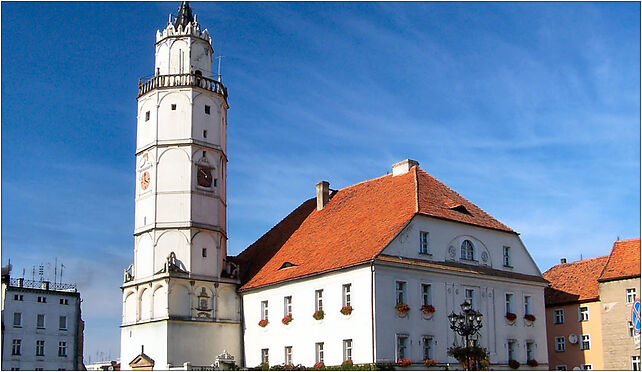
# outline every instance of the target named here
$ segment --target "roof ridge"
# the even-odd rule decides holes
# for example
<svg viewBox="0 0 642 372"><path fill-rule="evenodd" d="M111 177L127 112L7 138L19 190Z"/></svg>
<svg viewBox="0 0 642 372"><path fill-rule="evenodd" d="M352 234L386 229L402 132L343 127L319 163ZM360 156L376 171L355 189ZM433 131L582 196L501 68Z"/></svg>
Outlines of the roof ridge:
<svg viewBox="0 0 642 372"><path fill-rule="evenodd" d="M337 192L349 189L359 185L373 181L389 176L391 176L391 173L385 173L387 174L370 179L359 182L343 188L338 189Z"/></svg>
<svg viewBox="0 0 642 372"><path fill-rule="evenodd" d="M567 266L575 264L584 263L593 260L608 258L610 256L608 255L602 255L604 256L599 256L570 262L563 263L559 263L551 267L547 270L545 271L547 272L551 270L556 267Z"/></svg>
<svg viewBox="0 0 642 372"><path fill-rule="evenodd" d="M639 236L638 238L634 238L619 240L615 241L614 244L625 242L641 240L641 239Z"/></svg>
<svg viewBox="0 0 642 372"><path fill-rule="evenodd" d="M612 246L612 248L609 253L608 256L607 262L605 264L599 276L598 275L598 280L604 276L606 268L608 267L608 263L609 264L613 253L617 245L618 241L615 241Z"/></svg>
<svg viewBox="0 0 642 372"><path fill-rule="evenodd" d="M415 184L415 198L416 202L415 206L416 208L415 213L419 213L420 209L419 200L419 193L418 170L418 166L413 166L414 170L414 172L415 178L414 176Z"/></svg>

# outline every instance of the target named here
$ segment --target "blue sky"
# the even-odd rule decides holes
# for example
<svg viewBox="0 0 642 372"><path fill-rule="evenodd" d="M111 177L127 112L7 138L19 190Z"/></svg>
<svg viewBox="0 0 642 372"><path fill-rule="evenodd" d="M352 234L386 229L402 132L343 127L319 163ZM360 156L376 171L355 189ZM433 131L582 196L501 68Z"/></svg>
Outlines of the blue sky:
<svg viewBox="0 0 642 372"><path fill-rule="evenodd" d="M419 160L421 167L521 234L521 238L543 272L565 256L570 260L608 254L614 239L640 237L640 3L192 3L200 23L212 33L216 54L223 54L223 80L230 91L228 169L229 254L237 254L315 192L315 183L324 178L336 189L388 173L392 163L407 158ZM16 276L25 268L30 278L32 265L62 260L66 266L63 281L78 283L84 302L86 360L118 355L122 270L133 261L134 160L137 80L153 73L155 34L180 3L2 2L2 263L11 258Z"/></svg>

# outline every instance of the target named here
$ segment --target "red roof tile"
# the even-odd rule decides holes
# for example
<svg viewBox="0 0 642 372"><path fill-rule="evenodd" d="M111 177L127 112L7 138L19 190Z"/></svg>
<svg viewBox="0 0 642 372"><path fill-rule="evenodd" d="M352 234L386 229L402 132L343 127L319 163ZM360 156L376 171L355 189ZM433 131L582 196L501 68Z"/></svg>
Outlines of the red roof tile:
<svg viewBox="0 0 642 372"><path fill-rule="evenodd" d="M315 209L316 199L309 199L262 237L235 258L244 268L242 291L291 279L333 270L366 262L375 258L416 213L514 233L514 232L425 172L413 166L408 173L396 176L390 174L347 187L334 193L324 208L319 211ZM280 269L285 262L292 263L292 267ZM461 206L465 208L463 212L450 209Z"/></svg>
<svg viewBox="0 0 642 372"><path fill-rule="evenodd" d="M628 278L640 276L640 256L641 244L640 237L636 239L632 239L620 241L616 241L613 245L608 261L603 270L599 279L599 281L605 281Z"/></svg>
<svg viewBox="0 0 642 372"><path fill-rule="evenodd" d="M544 278L551 283L545 290L545 306L582 301L593 300L599 298L599 286L597 281L607 261L608 256L594 258L568 263L555 265L547 271L543 273Z"/></svg>

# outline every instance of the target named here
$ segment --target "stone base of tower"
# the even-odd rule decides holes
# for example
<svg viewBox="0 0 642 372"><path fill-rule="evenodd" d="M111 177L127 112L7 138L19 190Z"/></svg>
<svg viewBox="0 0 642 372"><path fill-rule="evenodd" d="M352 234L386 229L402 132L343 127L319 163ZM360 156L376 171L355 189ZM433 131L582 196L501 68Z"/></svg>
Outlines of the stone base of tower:
<svg viewBox="0 0 642 372"><path fill-rule="evenodd" d="M241 343L241 324L231 322L214 322L179 320L163 320L128 326L121 326L121 370L131 370L130 364L144 349L144 354L154 360L154 370L182 369L187 362L193 367L205 366L210 367L214 365L217 357L225 351L233 356L237 365L242 364Z"/></svg>

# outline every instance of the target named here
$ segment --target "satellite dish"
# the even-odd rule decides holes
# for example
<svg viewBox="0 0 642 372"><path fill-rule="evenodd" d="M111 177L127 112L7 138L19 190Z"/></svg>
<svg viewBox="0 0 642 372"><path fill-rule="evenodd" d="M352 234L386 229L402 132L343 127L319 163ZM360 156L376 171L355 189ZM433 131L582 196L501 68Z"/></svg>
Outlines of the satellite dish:
<svg viewBox="0 0 642 372"><path fill-rule="evenodd" d="M578 341L578 336L574 334L570 334L568 337L569 342L572 344L576 344Z"/></svg>

